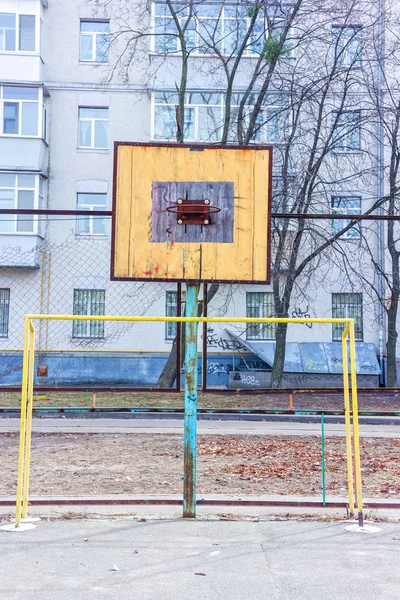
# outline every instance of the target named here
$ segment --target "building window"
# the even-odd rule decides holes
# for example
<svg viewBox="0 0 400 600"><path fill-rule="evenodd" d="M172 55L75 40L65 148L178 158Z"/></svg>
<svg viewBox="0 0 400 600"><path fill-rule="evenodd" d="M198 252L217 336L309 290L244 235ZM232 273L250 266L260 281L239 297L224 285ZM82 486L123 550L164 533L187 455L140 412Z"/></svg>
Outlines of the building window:
<svg viewBox="0 0 400 600"><path fill-rule="evenodd" d="M273 174L272 179L272 212L281 213L287 213L294 212L294 205L297 193L296 186L296 176L292 174L288 174L285 178L280 175ZM285 229L292 231L296 229L296 220L275 218L273 220L273 227L280 231Z"/></svg>
<svg viewBox="0 0 400 600"><path fill-rule="evenodd" d="M77 193L77 210L93 211L93 216L87 216L77 217L76 226L76 231L77 235L106 235L106 218L101 216L95 217L95 211L106 211L107 195L102 193Z"/></svg>
<svg viewBox="0 0 400 600"><path fill-rule="evenodd" d="M79 110L79 141L78 143L80 148L107 149L108 145L108 108L85 108L81 107Z"/></svg>
<svg viewBox="0 0 400 600"><path fill-rule="evenodd" d="M267 318L275 316L275 308L273 294L272 292L250 292L246 294L246 318ZM246 339L251 340L260 340L265 339L270 340L274 340L276 336L276 323L248 323L246 330Z"/></svg>
<svg viewBox="0 0 400 600"><path fill-rule="evenodd" d="M332 318L352 318L355 322L355 341L363 341L363 328L362 305L362 294L356 293L337 293L332 295ZM343 331L346 325L342 324L333 324L332 329L332 341L341 341Z"/></svg>
<svg viewBox="0 0 400 600"><path fill-rule="evenodd" d="M332 214L338 214L342 215L349 214L361 214L361 197L350 197L336 196L331 199ZM345 232L341 237L343 239L356 239L360 238L360 224L358 223ZM339 232L350 223L350 219L348 220L332 220L332 232L334 235Z"/></svg>
<svg viewBox="0 0 400 600"><path fill-rule="evenodd" d="M80 60L86 62L99 62L106 63L109 59L109 21L80 21Z"/></svg>
<svg viewBox="0 0 400 600"><path fill-rule="evenodd" d="M0 288L0 338L4 338L8 337L9 316L10 294L10 289L6 288Z"/></svg>
<svg viewBox="0 0 400 600"><path fill-rule="evenodd" d="M75 289L74 294L73 315L85 315L90 316L105 315L105 290L81 289ZM104 338L104 321L95 321L97 320L87 321L82 320L78 321L73 321L73 338L89 338L93 339Z"/></svg>
<svg viewBox="0 0 400 600"><path fill-rule="evenodd" d="M0 207L3 209L9 209L13 210L20 209L37 209L40 197L40 191L43 195L43 187L41 186L39 177L31 174L14 174L0 173ZM37 227L37 218L32 215L21 215L3 214L0 223L0 233L36 233Z"/></svg>
<svg viewBox="0 0 400 600"><path fill-rule="evenodd" d="M339 65L347 68L352 67L360 67L362 60L362 48L363 44L362 39L362 30L361 26L348 26L342 27L337 25L332 27L333 40L334 46L335 58Z"/></svg>
<svg viewBox="0 0 400 600"><path fill-rule="evenodd" d="M333 148L335 152L350 152L359 151L361 146L360 123L360 111L356 111L352 112L345 112L335 116L336 122L333 134Z"/></svg>
<svg viewBox="0 0 400 600"><path fill-rule="evenodd" d="M15 51L17 50L23 52L34 52L36 48L35 39L36 34L35 17L34 15L17 15L14 13L0 13L0 51Z"/></svg>
<svg viewBox="0 0 400 600"><path fill-rule="evenodd" d="M171 317L176 317L178 313L178 292L174 291L166 291L166 316ZM172 340L176 337L177 333L177 322L166 322L165 327L165 340ZM184 305L186 297L186 292L182 290L182 304L181 308L183 314L184 311Z"/></svg>
<svg viewBox="0 0 400 600"><path fill-rule="evenodd" d="M32 87L6 86L1 86L2 135L38 136L39 124L39 89Z"/></svg>
<svg viewBox="0 0 400 600"><path fill-rule="evenodd" d="M245 36L250 32L243 55L248 56L257 56L263 52L266 40L272 36L278 40L286 20L282 16L276 17L276 9L261 9L252 29L251 24L253 17L253 12L249 5L238 3L234 5L208 4L201 2L190 7L192 11L192 15L188 23L189 11L189 4L175 4L174 8L181 27L187 27L185 36L188 50L195 55L201 55L221 53L227 57L236 54L242 47ZM154 2L154 51L161 54L176 53L180 51L180 44L174 19L167 4L163 2ZM290 50L290 43L288 39L286 46L287 54Z"/></svg>
<svg viewBox="0 0 400 600"><path fill-rule="evenodd" d="M216 142L220 140L223 126L224 106L224 94L197 91L185 94L185 119L183 131L185 141ZM288 112L285 107L282 97L277 94L271 94L265 98L267 104L262 107L257 120L252 141L273 143L283 141L287 119ZM175 140L177 132L176 109L178 105L178 94L171 92L156 92L154 96L154 140ZM231 104L231 119L229 137L229 141L236 141L237 134L236 128L239 105L242 98L241 94L233 94ZM250 95L244 113L245 128L249 121L252 106L256 100L255 95Z"/></svg>

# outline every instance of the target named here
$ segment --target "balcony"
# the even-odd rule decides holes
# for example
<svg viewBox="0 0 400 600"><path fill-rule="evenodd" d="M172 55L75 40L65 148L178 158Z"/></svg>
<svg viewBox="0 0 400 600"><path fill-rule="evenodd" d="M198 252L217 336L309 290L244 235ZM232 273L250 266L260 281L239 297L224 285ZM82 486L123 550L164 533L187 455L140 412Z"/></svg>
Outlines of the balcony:
<svg viewBox="0 0 400 600"><path fill-rule="evenodd" d="M36 269L40 268L41 259L40 256L40 251L43 238L37 234L22 234L0 234L0 268L8 267L9 268L17 268Z"/></svg>
<svg viewBox="0 0 400 600"><path fill-rule="evenodd" d="M20 136L10 137L0 137L0 169L37 171L46 173L48 164L48 147L46 142L41 138L33 138Z"/></svg>
<svg viewBox="0 0 400 600"><path fill-rule="evenodd" d="M3 81L12 82L19 82L34 83L43 81L43 62L40 55L26 52L0 52L0 67L1 77Z"/></svg>

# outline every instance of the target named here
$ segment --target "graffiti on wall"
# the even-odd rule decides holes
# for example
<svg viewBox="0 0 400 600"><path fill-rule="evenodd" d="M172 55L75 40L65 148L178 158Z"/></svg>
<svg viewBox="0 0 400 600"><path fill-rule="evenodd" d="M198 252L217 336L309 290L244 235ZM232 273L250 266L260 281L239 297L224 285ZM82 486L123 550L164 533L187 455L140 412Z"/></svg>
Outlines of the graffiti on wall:
<svg viewBox="0 0 400 600"><path fill-rule="evenodd" d="M308 304L304 311L299 307L295 308L292 312L292 318L306 318L310 319L311 317L310 313L309 312L309 307ZM307 327L311 329L312 327L312 323L304 323Z"/></svg>
<svg viewBox="0 0 400 600"><path fill-rule="evenodd" d="M233 370L241 372L252 370L266 370L267 366L262 360L255 359L253 360L246 360L246 362L242 359L236 364L235 362L235 370L232 364L225 363L209 360L207 362L207 374L215 374L228 373L233 371Z"/></svg>
<svg viewBox="0 0 400 600"><path fill-rule="evenodd" d="M207 329L207 335L206 339L207 343L207 347L214 348L218 348L222 350L229 351L242 350L246 350L245 346L239 342L233 339L227 339L222 337L217 334L213 328L209 327Z"/></svg>

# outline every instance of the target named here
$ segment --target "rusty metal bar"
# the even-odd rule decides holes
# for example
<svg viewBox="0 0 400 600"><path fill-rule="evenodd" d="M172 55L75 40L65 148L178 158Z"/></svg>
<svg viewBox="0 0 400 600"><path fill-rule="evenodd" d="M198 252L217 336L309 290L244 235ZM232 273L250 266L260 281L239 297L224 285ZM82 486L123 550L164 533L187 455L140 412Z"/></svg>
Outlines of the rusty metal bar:
<svg viewBox="0 0 400 600"><path fill-rule="evenodd" d="M195 322L188 322L186 326L185 345L185 382L184 405L184 471L183 494L183 516L187 518L194 518L196 515L196 456L197 434L197 383L198 375L197 370L198 364L198 346L197 342L198 334L198 324ZM198 284L188 284L186 287L186 313L187 317L196 317L198 313Z"/></svg>
<svg viewBox="0 0 400 600"><path fill-rule="evenodd" d="M30 498L29 503L30 506L54 506L58 505L62 506L85 505L91 506L112 505L160 505L182 506L183 501L180 499L150 498L94 498L90 497L75 498L43 497L41 498ZM344 508L345 510L348 506L348 502L339 500L327 500L324 507L322 500L292 500L232 499L209 499L203 498L197 500L197 506L233 506L244 507L249 506L274 507ZM366 503L366 509L384 509L396 510L400 509L400 502L377 502L372 501ZM0 506L12 506L16 503L14 499L0 499Z"/></svg>

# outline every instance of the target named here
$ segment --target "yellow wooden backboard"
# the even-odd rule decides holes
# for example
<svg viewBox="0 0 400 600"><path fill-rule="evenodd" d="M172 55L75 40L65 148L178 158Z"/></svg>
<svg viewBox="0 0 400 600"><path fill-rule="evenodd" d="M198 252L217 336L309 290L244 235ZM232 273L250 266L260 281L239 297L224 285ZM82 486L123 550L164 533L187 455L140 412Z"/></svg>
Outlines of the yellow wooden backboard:
<svg viewBox="0 0 400 600"><path fill-rule="evenodd" d="M270 147L252 146L248 147L159 144L135 144L116 142L114 164L112 262L111 279L201 282L232 282L269 283L271 182L272 151ZM208 214L191 214L195 211L208 211ZM201 219L192 223L193 217Z"/></svg>

